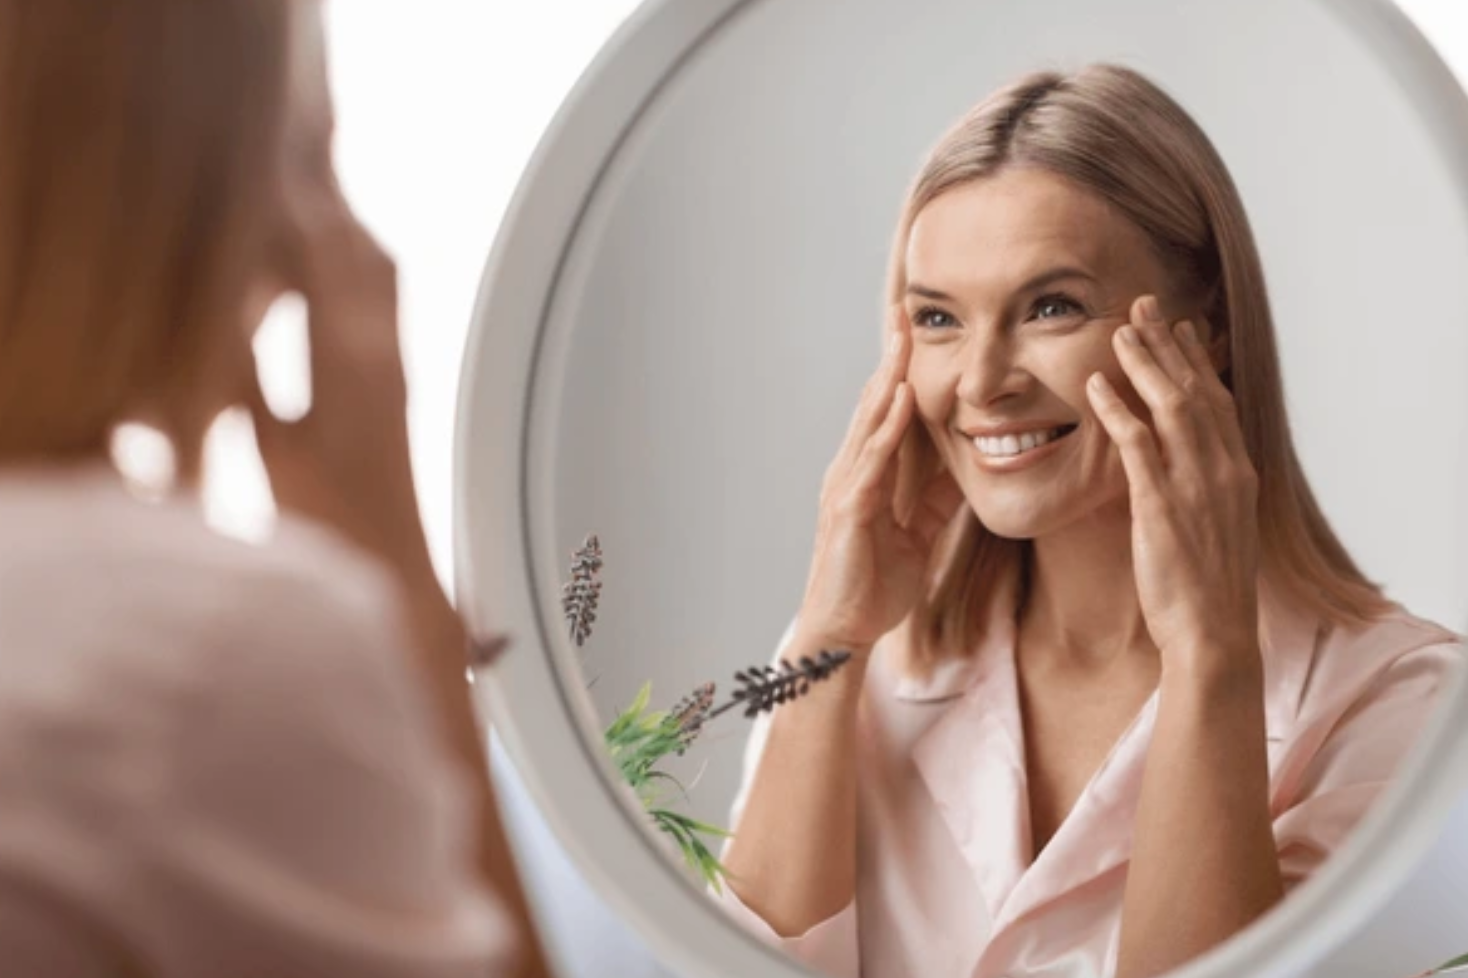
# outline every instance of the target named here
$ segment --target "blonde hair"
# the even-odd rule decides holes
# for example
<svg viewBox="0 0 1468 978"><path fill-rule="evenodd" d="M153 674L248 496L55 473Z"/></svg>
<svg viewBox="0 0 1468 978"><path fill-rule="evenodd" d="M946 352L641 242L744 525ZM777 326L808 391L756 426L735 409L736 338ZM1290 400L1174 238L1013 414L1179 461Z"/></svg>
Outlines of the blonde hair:
<svg viewBox="0 0 1468 978"><path fill-rule="evenodd" d="M80 459L106 453L111 434L125 421L144 419L172 441L179 481L197 482L204 437L220 404L219 365L246 349L242 312L249 283L272 229L267 224L287 105L294 0L125 0L0 0L0 464Z"/></svg>
<svg viewBox="0 0 1468 978"><path fill-rule="evenodd" d="M1245 444L1259 478L1258 510L1262 574L1295 604L1334 624L1360 625L1395 607L1361 573L1327 523L1309 487L1292 444L1264 273L1241 199L1223 161L1203 131L1179 104L1137 71L1113 65L1093 65L1072 74L1040 72L1011 83L978 105L940 139L909 191L892 250L887 287L887 304L901 303L906 289L905 254L917 213L942 193L1013 166L1049 171L1100 198L1142 230L1173 279L1177 291L1197 303L1211 323L1228 331L1229 360L1222 376L1235 398ZM941 657L970 654L983 634L982 600L1005 570L1026 562L1029 544L996 537L964 506L934 556L930 591L908 621L913 671L925 672ZM916 424L900 456L899 497L908 502L938 463L934 445Z"/></svg>

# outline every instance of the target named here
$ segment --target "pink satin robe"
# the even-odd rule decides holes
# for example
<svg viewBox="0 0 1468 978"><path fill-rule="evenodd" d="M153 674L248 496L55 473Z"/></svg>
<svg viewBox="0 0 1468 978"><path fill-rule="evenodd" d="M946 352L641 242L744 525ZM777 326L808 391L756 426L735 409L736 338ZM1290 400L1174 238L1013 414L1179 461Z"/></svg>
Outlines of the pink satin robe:
<svg viewBox="0 0 1468 978"><path fill-rule="evenodd" d="M997 593L988 636L973 658L953 663L924 683L898 675L888 649L879 644L868 673L855 748L859 753L857 894L853 904L799 936L783 939L725 887L722 904L747 930L819 971L843 978L1102 978L1115 972L1123 894L1144 767L1157 708L1156 691L1112 749L1056 833L1032 864L1024 743L1014 653L1014 599ZM1411 749L1439 690L1466 658L1459 636L1402 612L1357 634L1323 630L1317 620L1283 607L1261 596L1261 638L1265 669L1266 727L1275 836L1287 887L1304 879L1347 837ZM761 721L746 751L744 784L729 823L735 827L767 730Z"/></svg>
<svg viewBox="0 0 1468 978"><path fill-rule="evenodd" d="M0 973L7 978L273 978L486 978L505 974L517 939L502 905L474 871L475 822L468 781L447 745L426 684L414 666L394 584L385 572L319 528L287 519L269 547L249 547L209 532L198 507L181 499L147 506L128 495L115 475L100 466L72 472L0 471Z"/></svg>

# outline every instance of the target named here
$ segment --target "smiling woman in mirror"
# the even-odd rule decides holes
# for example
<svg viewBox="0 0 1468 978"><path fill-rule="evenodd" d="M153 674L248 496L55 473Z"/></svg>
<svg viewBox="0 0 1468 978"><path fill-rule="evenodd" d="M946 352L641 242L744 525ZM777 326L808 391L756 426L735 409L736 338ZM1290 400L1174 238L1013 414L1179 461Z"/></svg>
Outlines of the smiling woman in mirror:
<svg viewBox="0 0 1468 978"><path fill-rule="evenodd" d="M1098 64L1077 73L1029 75L982 102L939 141L911 188L892 251L887 350L824 482L814 556L802 607L781 649L788 658L838 648L854 653L852 667L755 730L726 858L731 881L723 902L749 928L820 971L869 978L1156 976L1227 940L1274 907L1341 845L1407 756L1444 680L1464 657L1458 637L1389 601L1355 566L1317 506L1291 443L1272 319L1259 255L1237 189L1208 137L1173 99L1133 70Z"/></svg>

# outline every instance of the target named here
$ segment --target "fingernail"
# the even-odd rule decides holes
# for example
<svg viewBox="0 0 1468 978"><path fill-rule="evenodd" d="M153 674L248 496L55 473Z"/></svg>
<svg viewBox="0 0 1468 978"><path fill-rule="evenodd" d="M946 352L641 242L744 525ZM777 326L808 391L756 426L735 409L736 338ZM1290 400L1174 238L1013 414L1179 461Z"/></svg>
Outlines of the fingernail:
<svg viewBox="0 0 1468 978"><path fill-rule="evenodd" d="M1190 321L1184 320L1179 323L1176 328L1176 333L1183 341L1191 344L1197 342L1196 332Z"/></svg>
<svg viewBox="0 0 1468 978"><path fill-rule="evenodd" d="M508 634L499 633L470 641L469 656L470 665L475 668L482 668L492 665L508 648L513 640Z"/></svg>
<svg viewBox="0 0 1468 978"><path fill-rule="evenodd" d="M1162 319L1159 305L1155 297L1150 295L1143 298L1141 305L1141 314L1147 320L1156 322Z"/></svg>
<svg viewBox="0 0 1468 978"><path fill-rule="evenodd" d="M900 346L902 338L900 332L894 332L889 341L888 350L889 354L895 354L898 350Z"/></svg>
<svg viewBox="0 0 1468 978"><path fill-rule="evenodd" d="M1091 376L1089 383L1090 387L1098 393L1107 394L1111 392L1110 386L1103 374L1098 372Z"/></svg>
<svg viewBox="0 0 1468 978"><path fill-rule="evenodd" d="M1140 344L1139 335L1134 327L1130 325L1123 325L1118 331L1119 335L1123 342L1135 346Z"/></svg>

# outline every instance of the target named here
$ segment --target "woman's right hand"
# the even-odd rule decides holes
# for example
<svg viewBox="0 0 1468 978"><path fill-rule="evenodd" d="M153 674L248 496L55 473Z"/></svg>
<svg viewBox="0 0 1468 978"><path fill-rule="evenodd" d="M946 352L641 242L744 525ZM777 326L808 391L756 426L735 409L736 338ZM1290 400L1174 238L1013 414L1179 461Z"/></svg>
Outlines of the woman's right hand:
<svg viewBox="0 0 1468 978"><path fill-rule="evenodd" d="M434 573L418 509L409 450L406 380L399 342L395 264L354 214L331 173L325 167L292 188L287 236L289 284L307 304L311 371L311 407L303 418L289 423L273 416L257 384L248 395L260 450L278 506L332 529L394 572L400 584L409 636L431 693L449 753L463 762L478 810L478 835L474 861L482 878L506 904L519 935L520 953L513 978L543 978L551 973L504 833L488 771L487 743L465 677L466 631Z"/></svg>
<svg viewBox="0 0 1468 978"><path fill-rule="evenodd" d="M289 287L302 296L307 305L312 409L298 421L284 422L273 416L256 386L250 404L256 437L276 501L283 508L335 529L360 548L399 570L419 562L426 554L409 459L406 386L398 333L396 271L393 263L353 213L331 174L323 173L292 185L283 242Z"/></svg>
<svg viewBox="0 0 1468 978"><path fill-rule="evenodd" d="M866 385L844 441L823 482L813 559L796 629L815 647L849 650L861 656L905 618L921 596L934 543L964 498L947 469L941 468L920 488L912 513L903 520L896 511L899 448L916 422L914 393L906 378L912 341L905 311L898 305L890 312L889 344L881 365Z"/></svg>

